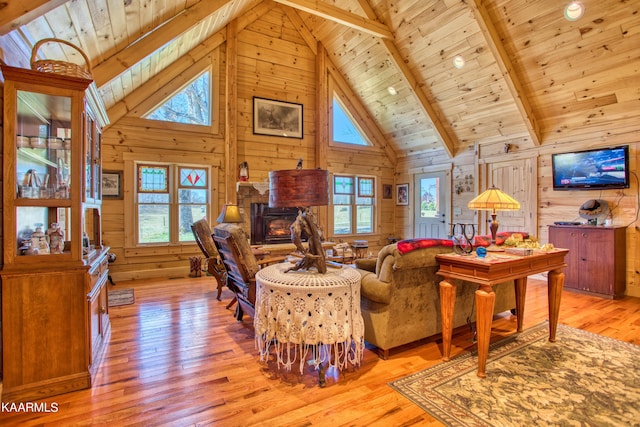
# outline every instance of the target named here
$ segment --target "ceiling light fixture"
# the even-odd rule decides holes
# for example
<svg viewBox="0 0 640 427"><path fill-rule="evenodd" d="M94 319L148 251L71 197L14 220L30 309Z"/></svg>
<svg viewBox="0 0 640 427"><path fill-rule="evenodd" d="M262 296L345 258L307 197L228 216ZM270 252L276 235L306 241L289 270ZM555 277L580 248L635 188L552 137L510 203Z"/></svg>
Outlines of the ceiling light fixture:
<svg viewBox="0 0 640 427"><path fill-rule="evenodd" d="M575 21L581 18L584 14L585 8L581 1L574 0L565 6L564 14L565 18L569 21Z"/></svg>
<svg viewBox="0 0 640 427"><path fill-rule="evenodd" d="M387 89L388 93L393 96L397 95L398 92L397 91L393 86L389 86Z"/></svg>
<svg viewBox="0 0 640 427"><path fill-rule="evenodd" d="M453 63L454 67L458 69L462 69L464 67L465 63L465 62L464 58L460 55L456 55L453 59Z"/></svg>

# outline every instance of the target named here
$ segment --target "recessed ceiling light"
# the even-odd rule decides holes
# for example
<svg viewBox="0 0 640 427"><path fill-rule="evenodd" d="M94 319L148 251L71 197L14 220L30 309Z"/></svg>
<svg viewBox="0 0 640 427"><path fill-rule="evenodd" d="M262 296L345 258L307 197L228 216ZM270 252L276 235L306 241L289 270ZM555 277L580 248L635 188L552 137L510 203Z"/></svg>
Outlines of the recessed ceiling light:
<svg viewBox="0 0 640 427"><path fill-rule="evenodd" d="M394 96L397 95L398 92L397 91L393 86L389 86L387 89L388 93Z"/></svg>
<svg viewBox="0 0 640 427"><path fill-rule="evenodd" d="M584 5L579 0L574 0L566 5L564 13L565 19L571 21L575 21L579 19L584 15L585 9Z"/></svg>
<svg viewBox="0 0 640 427"><path fill-rule="evenodd" d="M461 55L456 55L453 59L453 64L455 68L459 69L463 68L465 64L465 60L464 59Z"/></svg>

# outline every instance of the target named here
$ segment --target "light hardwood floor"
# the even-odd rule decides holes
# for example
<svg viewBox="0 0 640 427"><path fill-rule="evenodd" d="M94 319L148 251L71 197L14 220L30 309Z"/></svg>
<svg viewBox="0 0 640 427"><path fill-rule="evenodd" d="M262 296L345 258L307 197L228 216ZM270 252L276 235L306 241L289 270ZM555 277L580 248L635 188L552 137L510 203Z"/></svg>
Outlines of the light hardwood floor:
<svg viewBox="0 0 640 427"><path fill-rule="evenodd" d="M214 280L207 277L153 281L118 283L115 288L135 288L135 305L111 308L112 334L94 388L48 398L42 401L58 405L57 413L0 413L0 424L34 426L46 425L175 426L205 425L228 426L438 426L443 425L390 388L386 383L441 362L441 341L422 342L394 352L388 360L380 360L373 351L367 350L360 368L338 374L329 370L325 389L317 387L317 374L310 369L301 377L296 370L287 374L259 363L250 318L238 323L226 306L232 295L225 289L222 302L215 300ZM560 322L568 325L640 345L640 299L629 297L614 301L564 291L562 298ZM529 280L524 326L530 327L547 319L546 284L538 280ZM515 332L515 317L507 313L496 318L493 324L493 339ZM470 334L467 327L457 331L453 339L452 355L474 349Z"/></svg>

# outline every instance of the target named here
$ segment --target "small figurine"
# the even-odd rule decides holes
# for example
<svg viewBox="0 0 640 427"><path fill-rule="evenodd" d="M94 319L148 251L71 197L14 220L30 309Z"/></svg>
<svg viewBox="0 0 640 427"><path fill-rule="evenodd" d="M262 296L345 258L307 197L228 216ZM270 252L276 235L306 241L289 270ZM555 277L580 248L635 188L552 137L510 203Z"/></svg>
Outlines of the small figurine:
<svg viewBox="0 0 640 427"><path fill-rule="evenodd" d="M47 235L49 239L49 248L51 254L62 254L64 250L64 231L60 229L59 224L57 223L52 223L50 227L47 231Z"/></svg>
<svg viewBox="0 0 640 427"><path fill-rule="evenodd" d="M45 234L42 230L42 224L35 224L35 233L34 231L31 237L32 247L39 254L49 254L49 243Z"/></svg>

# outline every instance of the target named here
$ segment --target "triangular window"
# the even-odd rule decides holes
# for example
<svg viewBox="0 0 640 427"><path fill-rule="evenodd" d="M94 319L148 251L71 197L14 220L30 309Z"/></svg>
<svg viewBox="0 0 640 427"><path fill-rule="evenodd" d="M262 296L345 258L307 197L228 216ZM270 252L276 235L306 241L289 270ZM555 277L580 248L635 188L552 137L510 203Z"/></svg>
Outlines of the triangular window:
<svg viewBox="0 0 640 427"><path fill-rule="evenodd" d="M172 122L201 125L211 125L211 79L210 72L208 71L200 75L161 105L150 112L145 118L149 119Z"/></svg>
<svg viewBox="0 0 640 427"><path fill-rule="evenodd" d="M370 146L360 130L355 126L353 119L345 112L347 111L335 95L333 101L333 120L332 124L333 138L334 142L344 143L362 146Z"/></svg>

